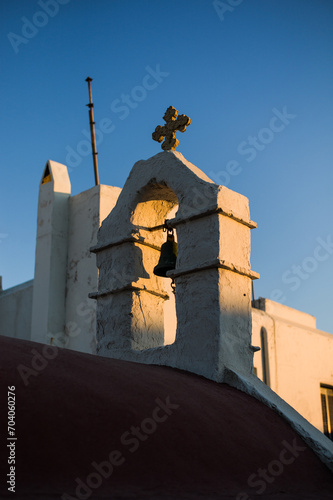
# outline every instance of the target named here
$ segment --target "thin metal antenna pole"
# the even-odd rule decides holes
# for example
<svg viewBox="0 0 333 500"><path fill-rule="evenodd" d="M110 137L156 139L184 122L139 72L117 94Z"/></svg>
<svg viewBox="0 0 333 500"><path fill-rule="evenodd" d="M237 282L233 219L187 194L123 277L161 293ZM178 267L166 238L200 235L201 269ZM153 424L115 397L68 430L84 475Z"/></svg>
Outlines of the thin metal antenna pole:
<svg viewBox="0 0 333 500"><path fill-rule="evenodd" d="M91 133L92 151L94 166L95 181L95 185L99 185L99 176L98 171L97 152L96 145L95 128L95 124L93 110L94 105L92 101L92 95L91 84L92 78L88 77L87 77L86 81L88 82L89 98L89 104L86 105L89 107L90 129Z"/></svg>

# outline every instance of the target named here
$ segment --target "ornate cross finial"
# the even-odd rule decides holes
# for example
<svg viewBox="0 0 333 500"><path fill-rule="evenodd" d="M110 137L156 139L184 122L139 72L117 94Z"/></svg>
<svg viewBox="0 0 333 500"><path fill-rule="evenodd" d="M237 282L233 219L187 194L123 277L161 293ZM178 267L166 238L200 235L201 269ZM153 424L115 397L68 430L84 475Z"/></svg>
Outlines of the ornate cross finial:
<svg viewBox="0 0 333 500"><path fill-rule="evenodd" d="M191 124L191 119L183 114L177 117L178 111L174 107L170 106L167 110L163 118L166 123L164 126L157 126L155 130L152 135L154 141L161 142L165 139L161 147L164 150L175 150L179 143L175 136L175 133L178 129L181 133L185 131L187 126Z"/></svg>

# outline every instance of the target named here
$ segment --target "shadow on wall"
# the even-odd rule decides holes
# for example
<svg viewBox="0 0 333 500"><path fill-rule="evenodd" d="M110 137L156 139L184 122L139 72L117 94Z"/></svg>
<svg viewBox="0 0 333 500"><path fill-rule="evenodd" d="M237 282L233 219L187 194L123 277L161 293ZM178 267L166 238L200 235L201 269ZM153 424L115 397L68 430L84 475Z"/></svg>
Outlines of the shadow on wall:
<svg viewBox="0 0 333 500"><path fill-rule="evenodd" d="M163 231L163 225L166 220L173 219L176 215L179 206L177 196L169 187L157 184L151 184L144 189L138 196L139 200L133 213L131 220L133 227L133 233L137 235L141 241L149 244L149 242L158 249L153 258L153 267L158 264L160 256L160 248L166 240L166 232ZM172 282L171 278L158 277L154 275L154 280L156 279L159 283L160 288L164 291L165 295L163 306L163 327L164 332L162 345L169 345L175 342L177 325L175 294L171 286ZM150 274L144 269L143 262L143 256L141 250L139 266L135 269L136 276L140 276L147 279L151 278ZM142 302L139 300L142 319L148 332L146 317L150 315L142 306ZM177 243L177 233L174 229L174 238ZM153 346L147 345L148 348Z"/></svg>

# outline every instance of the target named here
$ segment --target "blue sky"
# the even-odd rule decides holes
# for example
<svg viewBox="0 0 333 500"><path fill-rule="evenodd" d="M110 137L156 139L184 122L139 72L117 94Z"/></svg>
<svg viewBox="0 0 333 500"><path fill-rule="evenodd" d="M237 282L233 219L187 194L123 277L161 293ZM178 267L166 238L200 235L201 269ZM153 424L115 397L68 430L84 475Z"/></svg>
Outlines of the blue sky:
<svg viewBox="0 0 333 500"><path fill-rule="evenodd" d="M262 276L255 284L255 295L271 298L316 316L318 328L333 332L332 302L333 264L332 190L333 42L333 3L329 0L228 0L217 2L202 0L43 0L0 0L2 79L0 216L0 250L3 287L7 288L33 278L38 190L44 166L48 158L69 166L73 195L94 186L92 160L85 143L89 132L86 77L91 76L96 127L100 131L98 149L100 183L122 187L135 161L150 157L162 150L150 135L170 104L189 116L193 121L184 134L179 134L179 151L214 180L249 197L252 218L259 225L252 233L252 268Z"/></svg>

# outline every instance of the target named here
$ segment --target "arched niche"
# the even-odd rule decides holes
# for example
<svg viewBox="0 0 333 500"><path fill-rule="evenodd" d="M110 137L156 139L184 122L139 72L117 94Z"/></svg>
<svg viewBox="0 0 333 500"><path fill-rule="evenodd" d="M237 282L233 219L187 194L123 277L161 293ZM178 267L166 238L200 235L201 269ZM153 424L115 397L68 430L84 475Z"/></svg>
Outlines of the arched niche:
<svg viewBox="0 0 333 500"><path fill-rule="evenodd" d="M142 241L141 250L142 261L149 277L146 284L146 289L154 287L155 293L136 292L139 308L138 317L141 313L142 328L147 334L142 334L141 338L145 337L145 341L140 346L137 342L133 342L133 348L144 349L173 343L176 335L176 320L175 297L171 285L171 279L155 276L152 271L160 259L160 248L166 240L166 234L163 229L165 221L174 218L179 208L177 195L165 184L158 184L151 182L138 193L136 207L131 217L131 222L133 226L133 234ZM148 324L150 319L154 321L154 326ZM177 242L177 233L174 229L174 237ZM153 310L154 317L150 318ZM157 325L159 331L157 335Z"/></svg>

